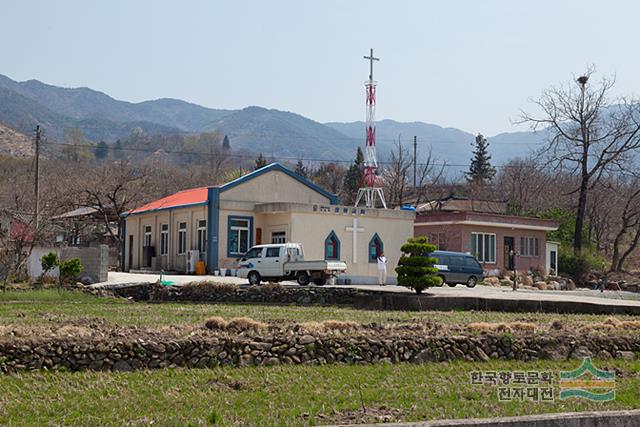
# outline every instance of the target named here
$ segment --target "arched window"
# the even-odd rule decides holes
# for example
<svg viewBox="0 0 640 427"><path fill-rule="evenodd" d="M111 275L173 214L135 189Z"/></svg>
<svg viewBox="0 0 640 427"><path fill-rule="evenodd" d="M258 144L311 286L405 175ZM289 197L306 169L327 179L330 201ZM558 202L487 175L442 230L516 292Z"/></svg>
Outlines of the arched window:
<svg viewBox="0 0 640 427"><path fill-rule="evenodd" d="M384 250L384 246L382 241L376 232L370 241L368 248L369 248L368 253L369 263L373 263L377 262L377 258L382 254Z"/></svg>
<svg viewBox="0 0 640 427"><path fill-rule="evenodd" d="M325 240L325 260L340 260L340 242L336 235L334 231L332 231Z"/></svg>

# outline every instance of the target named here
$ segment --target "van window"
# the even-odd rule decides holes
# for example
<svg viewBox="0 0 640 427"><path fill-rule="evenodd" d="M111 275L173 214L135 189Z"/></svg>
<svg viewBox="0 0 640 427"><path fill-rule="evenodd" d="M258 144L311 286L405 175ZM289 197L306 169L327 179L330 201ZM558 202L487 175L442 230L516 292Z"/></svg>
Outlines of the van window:
<svg viewBox="0 0 640 427"><path fill-rule="evenodd" d="M279 257L280 249L280 247L269 247L271 248L267 248L266 257L270 258L275 257Z"/></svg>
<svg viewBox="0 0 640 427"><path fill-rule="evenodd" d="M465 267L470 267L478 269L481 268L480 264L473 258L469 257L465 257L464 259L464 263Z"/></svg>
<svg viewBox="0 0 640 427"><path fill-rule="evenodd" d="M449 265L449 257L445 255L437 255L436 258L438 260L436 263L436 264L441 265Z"/></svg>
<svg viewBox="0 0 640 427"><path fill-rule="evenodd" d="M260 258L262 254L262 249L264 248L252 248L245 256L245 258L249 259L252 258Z"/></svg>
<svg viewBox="0 0 640 427"><path fill-rule="evenodd" d="M448 259L448 265L450 266L461 267L463 264L463 257L459 256L449 256Z"/></svg>

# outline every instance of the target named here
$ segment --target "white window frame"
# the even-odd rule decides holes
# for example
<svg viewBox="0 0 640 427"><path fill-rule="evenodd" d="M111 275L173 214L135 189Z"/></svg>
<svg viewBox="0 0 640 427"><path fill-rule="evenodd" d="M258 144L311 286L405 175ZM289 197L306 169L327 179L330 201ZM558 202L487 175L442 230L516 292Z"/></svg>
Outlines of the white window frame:
<svg viewBox="0 0 640 427"><path fill-rule="evenodd" d="M168 255L169 251L169 224L165 223L161 224L160 243L160 256L164 256Z"/></svg>
<svg viewBox="0 0 640 427"><path fill-rule="evenodd" d="M177 251L177 255L185 255L186 251L187 224L187 222L178 222L178 238Z"/></svg>
<svg viewBox="0 0 640 427"><path fill-rule="evenodd" d="M520 239L520 256L529 257L535 258L540 257L540 239L537 237L526 236L522 236Z"/></svg>
<svg viewBox="0 0 640 427"><path fill-rule="evenodd" d="M150 225L146 225L145 224L144 229L143 247L149 247L151 246L152 238L152 228Z"/></svg>
<svg viewBox="0 0 640 427"><path fill-rule="evenodd" d="M472 246L472 254L480 263L489 264L496 264L497 240L496 233L475 232L471 232ZM487 255L486 247L487 237L489 237L489 241L493 240L492 251L489 251L489 255L493 255L492 257ZM483 245L477 245L479 241ZM480 252L479 248L480 246L483 248ZM475 246L475 252L473 249Z"/></svg>
<svg viewBox="0 0 640 427"><path fill-rule="evenodd" d="M244 255L244 252L240 252L242 231L246 231L246 246L248 251L251 247L251 221L245 218L241 218L231 217L231 221L244 221L247 226L230 225L230 233L237 233L238 237L236 241L238 246L236 248L232 248L229 242L229 254L235 256ZM227 237L230 243L231 241L231 235Z"/></svg>
<svg viewBox="0 0 640 427"><path fill-rule="evenodd" d="M200 252L202 254L206 253L207 249L207 220L197 220L197 248Z"/></svg>
<svg viewBox="0 0 640 427"><path fill-rule="evenodd" d="M286 231L280 230L276 231L271 232L271 243L274 244L283 244L287 242L287 240Z"/></svg>

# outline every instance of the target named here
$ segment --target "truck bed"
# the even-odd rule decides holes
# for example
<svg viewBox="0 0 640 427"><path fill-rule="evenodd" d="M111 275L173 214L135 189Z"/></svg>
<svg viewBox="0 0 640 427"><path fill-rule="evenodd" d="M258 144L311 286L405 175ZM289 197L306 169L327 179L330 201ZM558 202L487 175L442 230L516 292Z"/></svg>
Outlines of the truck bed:
<svg viewBox="0 0 640 427"><path fill-rule="evenodd" d="M304 261L291 261L284 263L283 267L285 271L324 271L329 270L337 273L345 271L347 267L345 262L339 261L313 260L306 260Z"/></svg>

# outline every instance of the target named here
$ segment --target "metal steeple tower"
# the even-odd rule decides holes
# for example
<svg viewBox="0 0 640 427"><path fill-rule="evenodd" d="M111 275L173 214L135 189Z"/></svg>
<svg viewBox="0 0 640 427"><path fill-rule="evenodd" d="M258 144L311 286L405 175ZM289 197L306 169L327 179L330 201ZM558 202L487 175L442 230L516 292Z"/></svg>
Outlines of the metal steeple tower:
<svg viewBox="0 0 640 427"><path fill-rule="evenodd" d="M377 84L373 79L373 62L380 59L373 56L373 50L371 48L369 56L364 56L370 63L369 81L365 82L366 98L366 142L364 168L364 174L362 186L358 191L355 206L358 206L363 200L366 207L376 208L376 199L379 198L380 202L385 209L387 208L383 192L381 179L377 174L377 161L375 137L376 130L375 119L376 95L376 88Z"/></svg>

